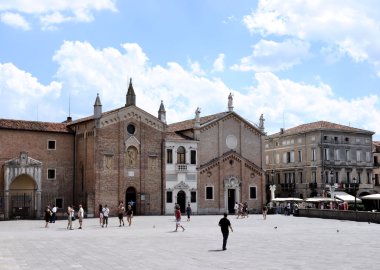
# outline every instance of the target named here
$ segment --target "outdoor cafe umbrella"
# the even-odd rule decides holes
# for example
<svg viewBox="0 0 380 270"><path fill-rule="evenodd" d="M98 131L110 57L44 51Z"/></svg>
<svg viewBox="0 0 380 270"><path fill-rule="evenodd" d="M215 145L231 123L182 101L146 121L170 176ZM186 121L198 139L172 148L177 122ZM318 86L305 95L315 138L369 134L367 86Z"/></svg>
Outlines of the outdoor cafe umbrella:
<svg viewBox="0 0 380 270"><path fill-rule="evenodd" d="M304 199L289 197L285 198L276 198L271 201L278 202L302 202L303 200Z"/></svg>
<svg viewBox="0 0 380 270"><path fill-rule="evenodd" d="M378 192L377 194L373 194L367 195L361 197L362 200L372 200L377 201L376 204L378 210L380 207L379 208L380 195Z"/></svg>

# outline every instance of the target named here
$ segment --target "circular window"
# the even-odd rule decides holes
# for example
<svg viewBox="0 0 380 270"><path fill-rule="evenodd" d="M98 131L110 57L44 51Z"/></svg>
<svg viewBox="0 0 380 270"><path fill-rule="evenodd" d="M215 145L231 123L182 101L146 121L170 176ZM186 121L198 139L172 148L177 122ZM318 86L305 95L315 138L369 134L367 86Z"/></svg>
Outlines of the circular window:
<svg viewBox="0 0 380 270"><path fill-rule="evenodd" d="M127 131L128 133L133 135L135 132L135 126L133 124L129 124L127 127Z"/></svg>

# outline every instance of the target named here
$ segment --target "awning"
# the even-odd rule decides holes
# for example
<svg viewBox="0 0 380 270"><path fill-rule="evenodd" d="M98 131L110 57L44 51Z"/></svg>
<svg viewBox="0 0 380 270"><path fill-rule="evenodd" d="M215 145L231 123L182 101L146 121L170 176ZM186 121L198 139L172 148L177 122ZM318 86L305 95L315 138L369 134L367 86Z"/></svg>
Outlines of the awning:
<svg viewBox="0 0 380 270"><path fill-rule="evenodd" d="M289 197L285 198L276 198L271 201L275 202L302 202L303 200L304 199Z"/></svg>
<svg viewBox="0 0 380 270"><path fill-rule="evenodd" d="M315 203L320 202L330 202L335 201L337 200L329 197L311 197L313 198L308 198L307 197L306 202L311 202Z"/></svg>
<svg viewBox="0 0 380 270"><path fill-rule="evenodd" d="M380 194L370 194L372 195L368 195L361 197L361 199L366 200L380 200Z"/></svg>
<svg viewBox="0 0 380 270"><path fill-rule="evenodd" d="M335 198L336 198L345 202L352 203L354 203L355 201L355 196L353 196L345 192L341 191L336 191L334 192ZM361 199L357 198L356 199L357 204L362 202Z"/></svg>

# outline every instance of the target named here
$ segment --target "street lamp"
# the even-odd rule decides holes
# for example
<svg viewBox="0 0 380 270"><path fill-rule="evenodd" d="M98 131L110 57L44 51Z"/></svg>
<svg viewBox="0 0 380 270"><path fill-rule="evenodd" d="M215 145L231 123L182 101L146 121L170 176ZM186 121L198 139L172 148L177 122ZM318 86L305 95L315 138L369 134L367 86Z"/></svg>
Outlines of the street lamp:
<svg viewBox="0 0 380 270"><path fill-rule="evenodd" d="M354 204L354 208L356 212L357 210L357 182L358 182L356 177L355 176L352 180L354 185L354 197L355 195Z"/></svg>
<svg viewBox="0 0 380 270"><path fill-rule="evenodd" d="M335 203L335 189L336 187L334 181L334 171L335 170L331 169L330 174L330 186L329 184L330 194L331 198L333 198ZM331 209L333 209L333 202L331 202Z"/></svg>

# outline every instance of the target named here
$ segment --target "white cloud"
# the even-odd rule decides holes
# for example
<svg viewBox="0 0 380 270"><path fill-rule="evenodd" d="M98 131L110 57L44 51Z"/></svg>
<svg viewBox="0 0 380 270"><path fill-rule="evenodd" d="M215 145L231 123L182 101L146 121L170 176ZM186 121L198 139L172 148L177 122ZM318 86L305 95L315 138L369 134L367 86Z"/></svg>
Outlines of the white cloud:
<svg viewBox="0 0 380 270"><path fill-rule="evenodd" d="M306 42L301 41L292 39L293 40L286 40L283 42L278 42L265 40L261 40L253 46L253 51L252 55L248 56L242 58L239 65L234 65L231 67L233 70L248 71L252 70L257 72L270 71L275 71L286 70L301 62L302 59L308 56L309 49L310 45Z"/></svg>
<svg viewBox="0 0 380 270"><path fill-rule="evenodd" d="M221 54L219 54L217 58L214 62L213 64L213 68L212 71L215 72L223 72L225 67L224 66L224 60L225 56L222 52Z"/></svg>
<svg viewBox="0 0 380 270"><path fill-rule="evenodd" d="M316 85L310 85L289 80L281 79L272 73L256 73L255 78L257 82L257 86L252 88L246 95L237 93L235 95L237 107L244 111L244 115L258 115L263 112L269 126L268 133L278 132L279 128L283 126L283 115L285 120L285 127L289 128L304 123L323 120L375 131L379 134L380 130L378 123L380 116L380 112L377 108L379 105L380 100L378 95L357 97L352 99L346 99L336 96L330 86L320 82ZM251 100L253 104L246 106L247 100Z"/></svg>
<svg viewBox="0 0 380 270"><path fill-rule="evenodd" d="M55 101L59 97L62 86L61 82L53 81L47 85L41 84L36 77L33 76L29 73L21 70L11 63L0 64L0 94L2 97L0 100L0 104L2 108L6 108L5 111L10 115L16 115L21 119L31 119L30 112L35 110L30 108L35 108L36 114L37 112L36 106L41 106L41 112L47 112L40 115L44 116L48 119L51 119L51 115L57 114L53 104L48 101Z"/></svg>
<svg viewBox="0 0 380 270"><path fill-rule="evenodd" d="M351 0L343 1L324 1L320 0L310 1L305 0L288 2L289 1L276 0L270 1L260 0L258 8L249 15L245 16L243 21L248 29L253 33L258 33L264 36L270 36L274 35L288 38L291 37L306 41L320 43L323 47L327 47L339 51L337 55L341 53L350 57L356 62L367 61L375 66L375 62L379 59L380 51L380 27L378 20L380 13L379 9L373 8L373 1L355 1Z"/></svg>
<svg viewBox="0 0 380 270"><path fill-rule="evenodd" d="M53 58L59 66L56 76L63 84L63 90L71 93L72 111L80 112L81 116L92 114L92 107L97 93L99 93L103 106L103 110L109 110L125 105L125 96L128 88L129 78L133 77L133 83L137 98L137 105L156 116L161 100L163 100L167 111L167 118L169 122L178 121L194 117L194 112L197 107L207 108L202 113L213 113L227 108L227 97L231 90L218 79L211 80L202 77L202 72L196 61L191 63L189 71L185 69L177 63L168 63L166 67L160 66L151 66L146 55L138 44L127 43L122 45L123 51L112 48L96 49L86 42L72 42L66 41L56 53Z"/></svg>
<svg viewBox="0 0 380 270"><path fill-rule="evenodd" d="M82 0L78 1L66 0L55 1L39 0L35 0L31 1L27 0L14 0L10 1L0 1L0 11L13 11L24 14L37 16L40 21L42 29L47 30L51 30L56 28L58 24L71 21L74 22L90 22L94 20L93 13L95 11L108 10L113 11L117 11L115 4L116 0Z"/></svg>
<svg viewBox="0 0 380 270"><path fill-rule="evenodd" d="M0 15L0 19L3 23L13 27L15 28L19 28L23 30L30 30L30 26L26 20L20 14L16 13L9 12L5 12L1 14Z"/></svg>

